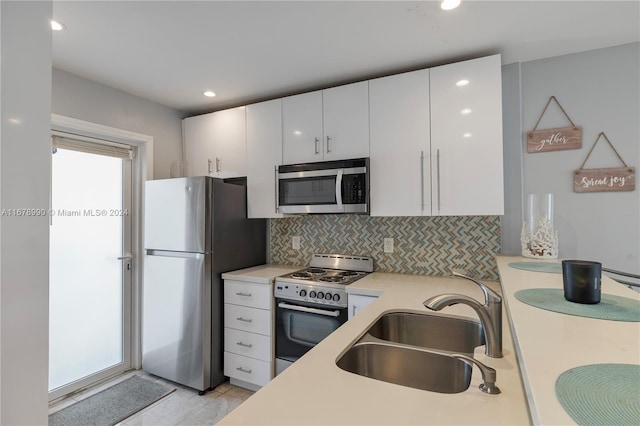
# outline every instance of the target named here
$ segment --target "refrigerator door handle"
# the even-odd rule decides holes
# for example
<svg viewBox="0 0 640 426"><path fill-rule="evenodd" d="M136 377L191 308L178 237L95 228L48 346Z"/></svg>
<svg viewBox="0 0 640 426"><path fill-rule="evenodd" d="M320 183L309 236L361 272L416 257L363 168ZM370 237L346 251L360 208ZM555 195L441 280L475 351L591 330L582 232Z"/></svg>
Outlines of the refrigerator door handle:
<svg viewBox="0 0 640 426"><path fill-rule="evenodd" d="M209 253L183 252L163 250L147 249L145 253L149 256L171 257L182 258L191 258L198 259L202 258L207 254L211 254Z"/></svg>
<svg viewBox="0 0 640 426"><path fill-rule="evenodd" d="M130 253L128 253L122 256L118 257L117 256L117 260L131 260L133 259L133 255Z"/></svg>

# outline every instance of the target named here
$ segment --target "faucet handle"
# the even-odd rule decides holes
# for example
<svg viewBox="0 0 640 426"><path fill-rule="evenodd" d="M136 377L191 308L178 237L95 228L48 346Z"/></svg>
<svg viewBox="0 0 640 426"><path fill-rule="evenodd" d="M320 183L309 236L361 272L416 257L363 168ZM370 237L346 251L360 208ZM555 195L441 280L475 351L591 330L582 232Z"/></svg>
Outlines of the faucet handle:
<svg viewBox="0 0 640 426"><path fill-rule="evenodd" d="M452 276L463 278L473 282L479 286L483 292L485 297L485 303L494 302L501 302L502 300L501 296L493 290L491 289L481 282L475 279L460 273L456 271L452 270Z"/></svg>
<svg viewBox="0 0 640 426"><path fill-rule="evenodd" d="M474 364L480 369L482 376L483 383L479 387L480 390L488 394L498 394L502 391L495 385L496 379L496 370L471 357L464 355L455 353L450 356L458 359L472 366Z"/></svg>

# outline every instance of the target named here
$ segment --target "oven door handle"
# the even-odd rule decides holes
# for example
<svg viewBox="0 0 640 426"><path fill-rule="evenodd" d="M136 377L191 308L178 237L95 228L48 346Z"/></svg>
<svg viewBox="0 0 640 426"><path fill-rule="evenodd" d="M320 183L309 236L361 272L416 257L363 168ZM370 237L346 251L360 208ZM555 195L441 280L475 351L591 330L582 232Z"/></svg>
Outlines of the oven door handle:
<svg viewBox="0 0 640 426"><path fill-rule="evenodd" d="M337 317L341 314L338 310L330 311L314 308L295 305L288 304L283 302L279 302L278 307L280 308L292 310L309 313L316 314L333 317Z"/></svg>

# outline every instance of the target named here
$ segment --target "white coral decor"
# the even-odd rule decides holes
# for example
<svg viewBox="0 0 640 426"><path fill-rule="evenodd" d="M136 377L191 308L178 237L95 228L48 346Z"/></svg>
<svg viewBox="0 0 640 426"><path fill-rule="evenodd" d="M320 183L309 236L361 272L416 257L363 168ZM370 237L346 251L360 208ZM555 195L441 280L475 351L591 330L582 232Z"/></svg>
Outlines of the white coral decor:
<svg viewBox="0 0 640 426"><path fill-rule="evenodd" d="M527 231L527 224L523 223L521 234L522 256L532 258L558 258L558 238L557 231L554 230L551 222L545 218L539 218L533 231L530 235Z"/></svg>

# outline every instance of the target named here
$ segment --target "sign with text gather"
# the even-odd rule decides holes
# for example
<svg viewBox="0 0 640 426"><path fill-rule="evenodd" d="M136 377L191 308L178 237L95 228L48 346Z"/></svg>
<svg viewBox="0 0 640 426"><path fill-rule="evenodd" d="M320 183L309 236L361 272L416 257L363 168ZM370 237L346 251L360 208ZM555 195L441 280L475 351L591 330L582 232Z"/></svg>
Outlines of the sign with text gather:
<svg viewBox="0 0 640 426"><path fill-rule="evenodd" d="M630 191L634 191L635 187L635 167L620 167L618 168L584 169L579 169L574 171L574 192L580 193L587 192L607 192Z"/></svg>
<svg viewBox="0 0 640 426"><path fill-rule="evenodd" d="M527 132L527 152L532 153L576 149L580 149L582 145L582 126L569 126L571 127L558 128L539 130L535 130Z"/></svg>

